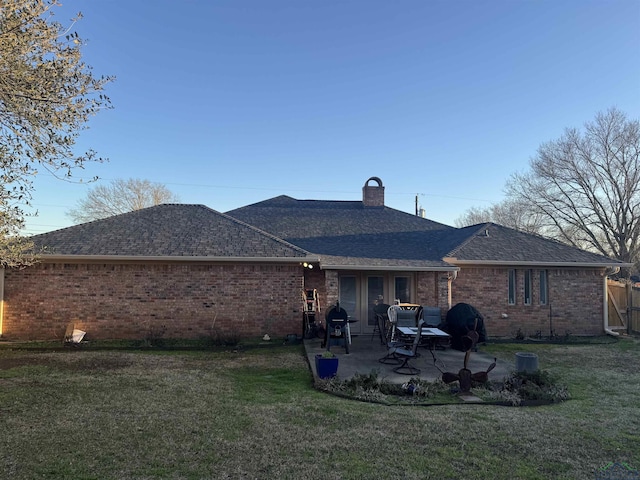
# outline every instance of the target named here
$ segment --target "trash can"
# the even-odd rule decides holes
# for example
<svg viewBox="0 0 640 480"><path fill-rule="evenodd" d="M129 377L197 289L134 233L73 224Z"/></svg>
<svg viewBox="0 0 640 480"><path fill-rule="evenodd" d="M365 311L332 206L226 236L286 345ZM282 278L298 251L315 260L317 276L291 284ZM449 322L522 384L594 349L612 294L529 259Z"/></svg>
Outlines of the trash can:
<svg viewBox="0 0 640 480"><path fill-rule="evenodd" d="M516 372L532 373L538 370L538 358L537 354L526 352L518 352L515 354L516 360Z"/></svg>

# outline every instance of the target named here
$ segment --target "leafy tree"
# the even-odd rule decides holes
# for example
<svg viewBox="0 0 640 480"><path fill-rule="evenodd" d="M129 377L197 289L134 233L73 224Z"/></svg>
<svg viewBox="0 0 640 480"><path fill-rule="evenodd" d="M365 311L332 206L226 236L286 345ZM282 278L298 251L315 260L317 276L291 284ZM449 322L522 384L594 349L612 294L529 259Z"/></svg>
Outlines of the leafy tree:
<svg viewBox="0 0 640 480"><path fill-rule="evenodd" d="M117 178L108 185L97 185L89 191L86 197L78 202L78 207L66 213L77 223L87 222L164 203L175 203L179 201L178 197L161 184L153 183L148 180L132 179L125 180Z"/></svg>
<svg viewBox="0 0 640 480"><path fill-rule="evenodd" d="M583 131L569 127L559 139L542 144L530 162L530 170L522 174L513 174L507 186L508 197L524 203L542 219L542 227L546 234L575 246L594 251L630 263L638 262L640 258L640 121L627 118L624 113L613 107L606 112L597 114L594 121L586 123Z"/></svg>
<svg viewBox="0 0 640 480"><path fill-rule="evenodd" d="M53 19L53 8L59 6L56 0L0 0L0 248L0 263L4 266L20 266L33 260L25 254L31 245L18 235L24 224L24 208L32 199L33 179L42 169L59 178L69 179L73 171L91 161L101 161L92 150L79 155L73 151L76 139L90 117L102 109L110 107L110 100L101 92L112 77L94 77L90 67L83 62L81 54L82 40L71 28L82 15L77 16L66 29Z"/></svg>

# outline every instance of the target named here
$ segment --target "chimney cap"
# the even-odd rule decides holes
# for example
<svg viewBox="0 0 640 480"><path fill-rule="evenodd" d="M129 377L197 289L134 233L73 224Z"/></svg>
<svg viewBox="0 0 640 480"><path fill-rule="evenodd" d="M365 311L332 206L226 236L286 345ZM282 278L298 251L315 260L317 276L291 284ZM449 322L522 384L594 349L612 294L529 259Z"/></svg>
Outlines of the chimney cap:
<svg viewBox="0 0 640 480"><path fill-rule="evenodd" d="M370 181L375 181L378 185L378 187L383 187L383 184L380 178L376 176L371 176L365 183L365 187L368 187Z"/></svg>
<svg viewBox="0 0 640 480"><path fill-rule="evenodd" d="M384 187L380 178L373 176L368 179L363 187L363 203L365 207L384 207ZM368 184L372 181L377 182L377 186L371 186Z"/></svg>

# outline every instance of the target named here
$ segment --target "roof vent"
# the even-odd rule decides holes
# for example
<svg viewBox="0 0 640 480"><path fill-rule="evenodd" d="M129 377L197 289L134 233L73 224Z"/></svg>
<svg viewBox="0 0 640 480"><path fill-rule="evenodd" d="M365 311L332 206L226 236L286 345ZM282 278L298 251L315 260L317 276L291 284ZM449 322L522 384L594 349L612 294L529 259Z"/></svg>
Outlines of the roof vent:
<svg viewBox="0 0 640 480"><path fill-rule="evenodd" d="M366 182L363 188L363 203L365 207L384 207L384 187L380 178L376 177L370 177ZM370 186L369 182L373 181L377 183L377 186Z"/></svg>

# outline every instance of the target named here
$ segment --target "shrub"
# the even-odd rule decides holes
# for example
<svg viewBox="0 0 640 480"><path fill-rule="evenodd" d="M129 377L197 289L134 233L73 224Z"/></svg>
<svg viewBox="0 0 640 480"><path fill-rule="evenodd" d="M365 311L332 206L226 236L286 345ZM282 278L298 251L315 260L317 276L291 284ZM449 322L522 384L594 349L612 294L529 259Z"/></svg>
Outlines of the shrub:
<svg viewBox="0 0 640 480"><path fill-rule="evenodd" d="M560 402L569 399L570 395L566 386L558 384L556 378L551 375L548 371L538 370L532 373L522 372L513 372L506 378L502 384L494 385L486 389L486 395L494 400L507 402L513 405L519 405L531 401L536 401L554 403ZM476 393L482 396L482 392L479 389Z"/></svg>
<svg viewBox="0 0 640 480"><path fill-rule="evenodd" d="M341 380L337 378L321 380L317 384L320 389L361 400L391 403L403 400L413 402L423 399L431 398L440 393L448 392L448 387L441 381L430 382L416 377L401 385L388 382L379 378L378 370L373 370L368 374L362 374L358 373L348 380ZM399 397L394 400L388 397Z"/></svg>

